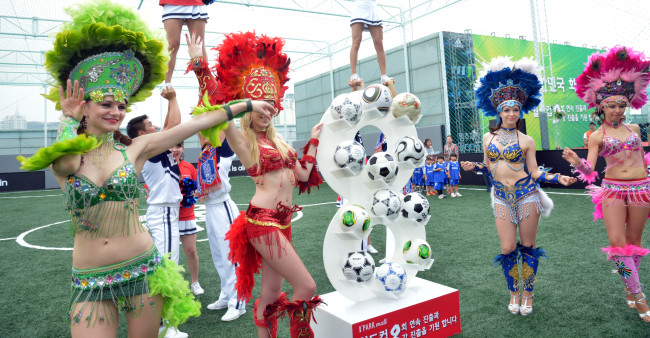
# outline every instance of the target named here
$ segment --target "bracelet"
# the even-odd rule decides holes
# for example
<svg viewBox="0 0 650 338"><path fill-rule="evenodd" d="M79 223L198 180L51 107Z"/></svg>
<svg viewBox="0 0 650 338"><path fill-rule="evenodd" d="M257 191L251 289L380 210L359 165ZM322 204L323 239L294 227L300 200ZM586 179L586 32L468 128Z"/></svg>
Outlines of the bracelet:
<svg viewBox="0 0 650 338"><path fill-rule="evenodd" d="M308 142L307 144L309 145L310 144L315 146L316 147L320 146L319 145L319 140L315 138L311 138Z"/></svg>
<svg viewBox="0 0 650 338"><path fill-rule="evenodd" d="M303 162L315 164L316 159L315 158L314 156L308 155L302 155L304 156L302 158Z"/></svg>
<svg viewBox="0 0 650 338"><path fill-rule="evenodd" d="M576 166L575 165L575 170L580 172L586 175L590 174L592 171L592 165L589 161L585 159L581 159L581 163Z"/></svg>
<svg viewBox="0 0 650 338"><path fill-rule="evenodd" d="M549 183L559 184L560 182L559 183L560 174L550 174L547 172L542 172L542 174L534 181L537 183L542 183L540 182ZM546 176L551 175L553 176L550 179Z"/></svg>
<svg viewBox="0 0 650 338"><path fill-rule="evenodd" d="M200 68L202 60L203 60L203 56L198 57L192 58L191 57L190 63L196 68Z"/></svg>
<svg viewBox="0 0 650 338"><path fill-rule="evenodd" d="M228 117L228 121L230 121L234 118L232 110L228 105L225 105L221 107L226 111Z"/></svg>
<svg viewBox="0 0 650 338"><path fill-rule="evenodd" d="M474 166L475 167L471 170L473 171L476 172L481 172L485 174L487 174L488 170L486 165L482 162L473 162ZM483 166L483 168L479 168L479 165Z"/></svg>
<svg viewBox="0 0 650 338"><path fill-rule="evenodd" d="M246 112L252 112L253 110L252 100L251 99L247 99L245 102L246 102Z"/></svg>

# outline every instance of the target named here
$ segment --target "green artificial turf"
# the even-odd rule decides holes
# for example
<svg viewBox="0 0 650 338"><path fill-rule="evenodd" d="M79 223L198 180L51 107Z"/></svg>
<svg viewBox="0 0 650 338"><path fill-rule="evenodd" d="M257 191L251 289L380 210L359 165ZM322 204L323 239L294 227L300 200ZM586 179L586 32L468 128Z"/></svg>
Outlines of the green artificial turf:
<svg viewBox="0 0 650 338"><path fill-rule="evenodd" d="M638 337L650 335L650 325L641 321L635 311L626 307L622 283L618 275L612 273L613 266L599 250L608 243L602 220L592 223L593 207L588 197L571 194L553 194L567 190L548 189L556 207L549 218L542 218L538 232L537 245L547 250L549 258L540 262L535 291L534 312L530 317L512 316L506 309L509 297L501 270L492 266L492 260L500 251L488 193L480 187L461 187L463 197L440 200L430 196L432 218L427 225L427 237L435 262L430 270L418 273L419 277L460 290L462 337L505 337L522 336L545 337L606 337L625 336ZM15 240L20 234L29 245L53 248L72 248L62 193L58 190L0 194L0 202L4 211L0 225L0 254L3 262L0 271L0 337L69 337L69 329L65 320L70 294L69 278L72 251L23 247ZM337 195L326 184L310 195L295 195L294 202L303 206L303 217L292 224L294 246L316 282L318 295L334 291L325 273L322 258L322 243L330 221L336 211L335 202ZM180 327L192 337L255 337L256 333L250 307L244 316L232 322L219 321L225 310L211 311L204 307L219 297L219 278L213 265L205 231L200 231L197 246L200 262L199 280L206 293L199 298L203 306L202 314ZM255 190L250 178L232 178L232 198L243 211ZM382 253L385 248L385 227L377 226L372 231L372 245ZM641 266L641 282L649 279L647 259ZM279 337L288 337L288 324L280 324ZM127 337L123 319L118 336ZM259 295L259 275L253 296ZM283 289L290 291L290 285L286 282ZM181 253L181 264L185 264L185 256ZM141 208L142 215L147 205L143 202ZM383 257L375 254L375 262ZM61 223L33 230L57 222Z"/></svg>

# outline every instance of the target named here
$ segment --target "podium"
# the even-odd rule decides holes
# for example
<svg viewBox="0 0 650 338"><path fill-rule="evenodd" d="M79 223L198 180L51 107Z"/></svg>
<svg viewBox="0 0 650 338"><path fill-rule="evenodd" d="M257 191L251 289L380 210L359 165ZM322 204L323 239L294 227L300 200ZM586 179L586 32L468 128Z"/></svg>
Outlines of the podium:
<svg viewBox="0 0 650 338"><path fill-rule="evenodd" d="M325 303L317 307L313 312L312 327L317 338L335 337L340 338L382 338L447 337L461 332L458 290L419 278L415 278L408 285L403 295L396 299L374 298L358 302L354 302L343 296L337 291L320 296Z"/></svg>

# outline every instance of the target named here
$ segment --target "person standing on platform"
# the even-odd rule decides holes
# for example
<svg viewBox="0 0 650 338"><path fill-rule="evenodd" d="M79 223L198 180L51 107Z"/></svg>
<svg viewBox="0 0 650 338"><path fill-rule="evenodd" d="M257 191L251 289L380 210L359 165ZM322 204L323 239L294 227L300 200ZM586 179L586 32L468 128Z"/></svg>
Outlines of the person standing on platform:
<svg viewBox="0 0 650 338"><path fill-rule="evenodd" d="M588 185L595 206L594 221L603 218L610 246L601 249L615 264L624 286L628 308L636 308L641 319L645 322L650 322L650 309L645 295L642 291L639 272L642 259L650 250L641 246L643 233L650 213L650 184L638 125L624 123L626 108L641 109L648 101L646 90L650 81L650 60L642 53L627 47L617 46L603 54L595 53L591 55L583 72L576 80L576 95L588 104L588 108L597 107L593 115L602 122L602 126L589 137L587 159L580 159L573 150L565 148L562 157L575 167L578 177L584 182L593 183L598 177L595 167L598 156L604 157L607 164L601 186Z"/></svg>
<svg viewBox="0 0 650 338"><path fill-rule="evenodd" d="M168 69L165 80L165 86L171 86L171 82L176 62L177 53L180 47L181 34L184 23L190 32L195 32L203 41L205 32L205 27L209 18L206 6L202 0L159 0L159 5L163 7L162 19L164 28L166 32L168 44L169 57ZM207 53L204 46L203 52L207 57Z"/></svg>
<svg viewBox="0 0 650 338"><path fill-rule="evenodd" d="M355 8L351 16L350 23L352 39L352 45L350 51L350 65L352 74L349 79L348 84L352 87L356 87L361 85L362 80L357 73L358 53L362 39L362 32L365 30L370 32L376 52L381 75L381 84L387 84L391 79L387 74L386 69L386 57L383 45L383 31L382 22L379 18L378 7L375 0L355 0Z"/></svg>
<svg viewBox="0 0 650 338"><path fill-rule="evenodd" d="M546 251L536 245L536 236L541 213L549 214L552 205L538 187L538 183L551 183L569 185L575 182L575 178L539 171L536 160L536 146L533 139L518 130L523 121L523 115L536 107L540 102L539 98L542 85L536 72L538 66L536 62L525 58L514 62L508 57L497 57L485 66L477 91L477 107L483 111L485 116L497 118L498 124L483 136L484 162L461 162L461 167L467 171L474 171L493 178L493 191L492 195L493 213L500 242L501 253L492 260L496 266L501 266L510 295L508 310L511 314L526 316L533 313L533 289L537 279L536 275L540 257L546 257ZM520 258L522 263L521 278L518 263ZM523 284L523 292L520 292L520 277ZM516 239L519 230L520 244Z"/></svg>

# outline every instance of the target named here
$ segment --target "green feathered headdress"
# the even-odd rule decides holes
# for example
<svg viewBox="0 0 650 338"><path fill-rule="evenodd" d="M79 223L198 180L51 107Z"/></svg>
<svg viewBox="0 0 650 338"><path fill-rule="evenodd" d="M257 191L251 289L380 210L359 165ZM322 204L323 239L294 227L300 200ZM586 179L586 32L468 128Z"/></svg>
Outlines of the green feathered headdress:
<svg viewBox="0 0 650 338"><path fill-rule="evenodd" d="M50 92L45 97L56 103L56 108L60 109L58 85L65 87L68 79L79 80L86 99L91 98L97 102L103 100L103 95L113 95L117 101L125 100L130 104L142 101L151 95L153 88L164 80L167 69L168 57L161 33L150 29L142 18L132 9L107 1L93 1L67 8L66 12L72 17L72 21L63 25L62 31L57 34L53 49L45 53L45 66L56 82Z"/></svg>

